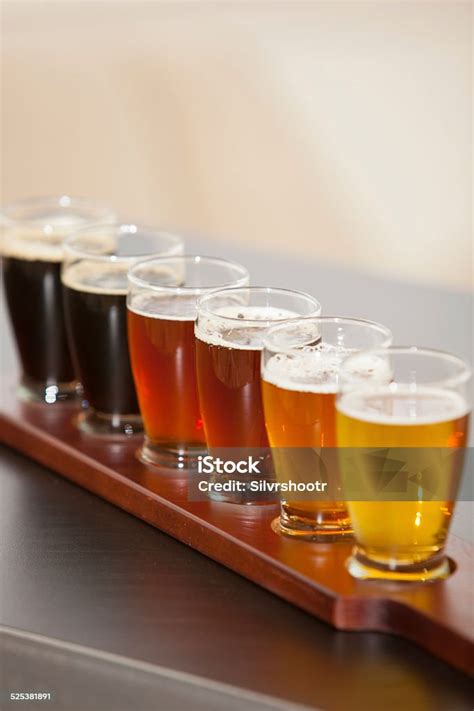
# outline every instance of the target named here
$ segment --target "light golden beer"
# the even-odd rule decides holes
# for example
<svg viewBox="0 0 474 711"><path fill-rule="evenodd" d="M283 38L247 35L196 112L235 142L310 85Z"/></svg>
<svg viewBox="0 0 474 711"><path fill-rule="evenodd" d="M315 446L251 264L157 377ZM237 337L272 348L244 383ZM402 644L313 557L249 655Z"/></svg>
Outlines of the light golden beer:
<svg viewBox="0 0 474 711"><path fill-rule="evenodd" d="M335 406L341 362L364 343L389 344L391 333L380 325L360 320L321 317L313 319L304 319L270 329L265 340L264 363L262 374L262 387L266 425L278 482L308 484L316 480L326 484L325 494L316 500L308 493L282 500L279 527L280 532L288 536L319 541L333 541L352 535L351 524L342 493L336 453L336 413ZM379 364L385 365L379 358L372 361L366 366L374 369Z"/></svg>
<svg viewBox="0 0 474 711"><path fill-rule="evenodd" d="M384 385L369 385L340 394L337 405L337 436L339 447L349 449L349 458L363 463L363 448L368 448L389 463L381 466L396 477L399 472L408 472L405 478L411 488L404 492L400 488L381 485L381 480L367 465L357 483L363 487L356 500L349 500L348 505L357 544L355 553L348 566L353 576L399 580L428 580L449 575L449 565L442 555L453 511L463 456L452 456L455 451L466 446L469 415L469 407L463 394L446 388L414 383L397 383L395 375L393 381ZM341 463L344 488L347 494L354 484L350 465Z"/></svg>

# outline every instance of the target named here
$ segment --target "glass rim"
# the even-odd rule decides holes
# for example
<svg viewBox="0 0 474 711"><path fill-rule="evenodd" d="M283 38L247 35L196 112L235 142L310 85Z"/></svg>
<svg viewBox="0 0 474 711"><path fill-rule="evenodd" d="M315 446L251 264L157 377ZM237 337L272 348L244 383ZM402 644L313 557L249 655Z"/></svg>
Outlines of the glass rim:
<svg viewBox="0 0 474 711"><path fill-rule="evenodd" d="M201 312L215 317L225 321L240 323L249 323L262 324L268 322L279 324L288 321L294 321L306 317L298 315L294 317L287 317L279 319L266 319L240 318L228 316L220 314L209 308L206 308L206 301L211 300L215 297L228 292L236 293L249 291L253 293L274 293L280 295L301 297L316 305L316 309L313 316L308 313L307 318L314 318L321 313L321 303L314 297L306 292L296 290L283 287L243 286L238 287L218 288L202 296L197 303L198 319Z"/></svg>
<svg viewBox="0 0 474 711"><path fill-rule="evenodd" d="M432 348L416 346L405 346L401 345L384 348L372 348L360 350L356 353L352 354L345 359L341 365L341 374L343 375L348 363L362 354L370 354L378 356L397 355L416 355L425 356L454 364L459 367L459 373L438 379L419 383L425 386L450 386L461 385L469 381L472 376L472 367L465 359L450 352ZM358 381L362 386L365 385L369 386L374 384L370 381ZM410 384L403 382L407 379L403 379L400 381L394 380L395 384ZM350 384L350 378L345 382Z"/></svg>
<svg viewBox="0 0 474 711"><path fill-rule="evenodd" d="M78 208L76 209L89 210L96 214L88 221L87 226L93 223L98 223L103 224L102 220L116 220L116 212L110 207L98 202L85 198L64 194L60 195L35 196L15 201L8 203L0 209L1 220L4 225L11 226L16 224L33 227L39 227L48 223L47 219L39 217L32 217L28 216L28 211L43 207L58 211L58 215L63 210ZM20 213L26 211L26 215L17 215L14 213Z"/></svg>
<svg viewBox="0 0 474 711"><path fill-rule="evenodd" d="M66 237L63 243L64 254L91 261L109 263L126 263L135 262L144 258L157 258L162 255L171 257L180 255L180 249L184 249L184 239L178 234L156 227L130 222L119 222L115 221L110 223L94 223L75 230ZM157 252L155 257L150 254L125 255L107 254L99 254L74 246L73 241L87 235L100 237L100 231L122 237L131 236L142 233L165 238L169 240L170 246L163 252Z"/></svg>
<svg viewBox="0 0 474 711"><path fill-rule="evenodd" d="M154 262L162 264L178 259L185 263L201 263L201 261L211 264L219 265L233 268L241 274L240 278L233 282L228 284L228 288L237 287L243 287L248 284L249 276L249 272L244 266L237 262L220 257L213 257L205 255L191 254L184 253L172 255L152 256L136 261L129 270L128 275L129 284L141 288L151 291L171 293L182 293L191 295L195 294L206 293L226 289L226 284L210 286L195 286L160 284L153 284L146 280L136 276L133 271L140 269L144 265Z"/></svg>
<svg viewBox="0 0 474 711"><path fill-rule="evenodd" d="M386 340L374 349L379 349L383 352L388 348L393 341L393 335L391 329L377 322L366 319L351 317L329 316L307 316L303 317L288 319L269 328L263 338L263 348L274 353L281 353L289 355L299 352L304 345L300 346L278 346L272 339L276 332L282 332L287 328L306 323L328 323L352 325L370 327L371 331L376 331L386 336ZM358 353L362 350L370 350L368 349L358 349Z"/></svg>

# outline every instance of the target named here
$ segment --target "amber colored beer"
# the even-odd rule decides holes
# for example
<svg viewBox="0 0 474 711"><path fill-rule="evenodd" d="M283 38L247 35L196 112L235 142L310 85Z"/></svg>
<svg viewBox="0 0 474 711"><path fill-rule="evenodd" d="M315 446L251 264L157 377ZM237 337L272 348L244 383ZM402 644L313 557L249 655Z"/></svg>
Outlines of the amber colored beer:
<svg viewBox="0 0 474 711"><path fill-rule="evenodd" d="M227 260L199 255L178 255L171 257L157 257L138 262L128 273L129 290L127 298L129 342L132 367L140 409L144 420L145 440L137 455L141 461L168 469L192 469L198 466L200 456L207 453L198 397L196 370L196 347L194 330L197 313L197 302L200 297L223 286L240 286L248 283L248 272L243 266Z"/></svg>
<svg viewBox="0 0 474 711"><path fill-rule="evenodd" d="M304 491L281 501L281 512L278 531L291 537L326 542L351 536L351 523L343 497L337 453L335 400L339 389L339 376L341 365L350 354L370 345L385 346L391 342L391 331L379 324L358 319L334 317L318 317L290 321L269 329L264 340L262 375L265 419L277 477L282 484L298 484ZM364 361L365 372L377 372L380 367L386 371L386 362L379 358L369 358ZM315 480L325 484L322 495L315 497L311 486L306 493L302 484L310 484Z"/></svg>
<svg viewBox="0 0 474 711"><path fill-rule="evenodd" d="M268 447L268 442L263 413L260 379L260 350L245 350L209 344L196 338L196 358L200 392L204 394L201 399L202 418L206 422L207 442L209 447L243 446L254 447Z"/></svg>
<svg viewBox="0 0 474 711"><path fill-rule="evenodd" d="M196 327L196 363L201 409L208 448L231 447L268 447L261 390L261 364L262 334L269 322L295 317L295 312L268 306L220 306L213 315L199 315ZM219 295L211 294L207 300L215 300ZM253 292L253 287L237 291Z"/></svg>
<svg viewBox="0 0 474 711"><path fill-rule="evenodd" d="M267 429L279 481L309 481L314 479L314 449L336 447L336 413L335 408L336 390L328 373L327 383L314 384L311 391L307 385L304 390L302 384L298 387L285 381L285 372L288 366L281 362L282 367L279 373L270 366L264 376L262 385ZM307 496L296 500L283 500L281 506L281 525L289 535L303 536L314 527L319 528L318 536L332 536L343 531L350 531L351 527L345 502L328 500L310 501ZM276 377L275 383L267 379ZM337 476L332 471L331 476Z"/></svg>
<svg viewBox="0 0 474 711"><path fill-rule="evenodd" d="M338 402L337 427L339 447L395 449L394 457L399 448L413 449L413 463L408 455L406 468L417 471L416 459L422 451L427 464L436 455L437 490L430 492L431 500L385 500L382 492L379 500L374 500L374 487L368 474L366 478L367 500L349 501L348 505L357 541L356 577L375 577L393 579L429 579L430 560L435 562L445 543L454 505L453 481L458 481L462 459L455 457L440 457L437 448L465 448L468 431L468 407L464 398L456 392L425 386L398 388L395 393L388 386L361 393L356 391L341 395ZM369 574L364 574L364 561L372 568ZM450 571L447 566L445 572L437 577L442 577ZM343 480L349 476L343 468Z"/></svg>
<svg viewBox="0 0 474 711"><path fill-rule="evenodd" d="M134 311L128 308L128 320L129 349L140 409L143 418L145 431L152 445L157 445L164 449L180 451L186 447L202 448L205 443L204 434L198 399L195 366L195 352L194 319L190 320L156 317Z"/></svg>

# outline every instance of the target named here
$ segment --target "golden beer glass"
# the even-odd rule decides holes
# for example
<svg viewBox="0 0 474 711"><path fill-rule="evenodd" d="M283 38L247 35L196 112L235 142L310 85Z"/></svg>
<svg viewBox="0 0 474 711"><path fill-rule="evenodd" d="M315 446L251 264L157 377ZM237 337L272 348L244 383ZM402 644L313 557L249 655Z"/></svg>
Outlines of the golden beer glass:
<svg viewBox="0 0 474 711"><path fill-rule="evenodd" d="M337 459L335 455L336 439L336 420L335 401L339 386L339 371L342 361L351 353L369 347L384 347L390 345L392 336L389 329L374 322L352 318L319 317L298 319L271 327L265 336L262 364L262 388L266 426L278 481L287 486L304 485L309 493L284 495L281 501L280 519L273 527L286 536L322 542L338 541L352 535L351 523L341 492ZM315 497L308 485L316 479L328 485L326 496ZM334 493L332 500L327 494Z"/></svg>
<svg viewBox="0 0 474 711"><path fill-rule="evenodd" d="M461 359L448 353L414 347L406 347L353 355L344 362L341 372L341 390L337 403L337 431L344 490L346 494L356 542L352 557L348 560L348 570L355 578L403 581L433 581L448 576L451 569L444 550L462 471L463 450L467 440L469 412L467 385L471 374L468 365ZM386 359L385 377L379 378L380 373L361 373L360 359L368 356Z"/></svg>

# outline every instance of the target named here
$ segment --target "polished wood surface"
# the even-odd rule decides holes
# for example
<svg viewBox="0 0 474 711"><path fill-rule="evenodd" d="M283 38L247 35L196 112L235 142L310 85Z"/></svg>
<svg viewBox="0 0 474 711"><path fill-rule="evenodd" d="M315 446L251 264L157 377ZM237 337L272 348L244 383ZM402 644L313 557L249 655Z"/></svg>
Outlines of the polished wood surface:
<svg viewBox="0 0 474 711"><path fill-rule="evenodd" d="M430 584L380 584L354 581L346 571L344 563L350 551L350 544L323 545L287 540L275 534L269 525L278 512L274 505L247 507L211 502L188 502L187 497L187 475L166 474L138 462L134 454L140 443L140 437L119 442L84 436L71 424L76 410L69 406L48 407L18 401L13 386L5 389L8 394L0 415L0 436L2 441L54 470L83 487L171 535L339 629L385 631L408 638L457 668L469 672L473 671L472 616L472 547L462 540L452 535L447 552L456 563L456 571L448 580Z"/></svg>
<svg viewBox="0 0 474 711"><path fill-rule="evenodd" d="M2 569L0 624L158 666L279 698L286 710L288 701L327 711L350 711L417 709L421 711L472 711L473 686L471 678L403 638L377 632L347 632L338 630L252 582L14 450L0 444L0 565ZM65 688L77 711L78 697L74 692L77 667L64 662L60 686L54 686L51 674L42 675L56 692L50 711L58 711L57 694ZM36 654L27 664L24 657L15 664L16 688L33 688L39 662ZM97 707L97 711L116 711L113 692L108 702ZM7 664L4 688L8 689L8 664L0 637L0 657ZM94 686L94 675L88 682L88 689ZM127 708L145 707L134 703ZM249 710L243 699L240 707Z"/></svg>

